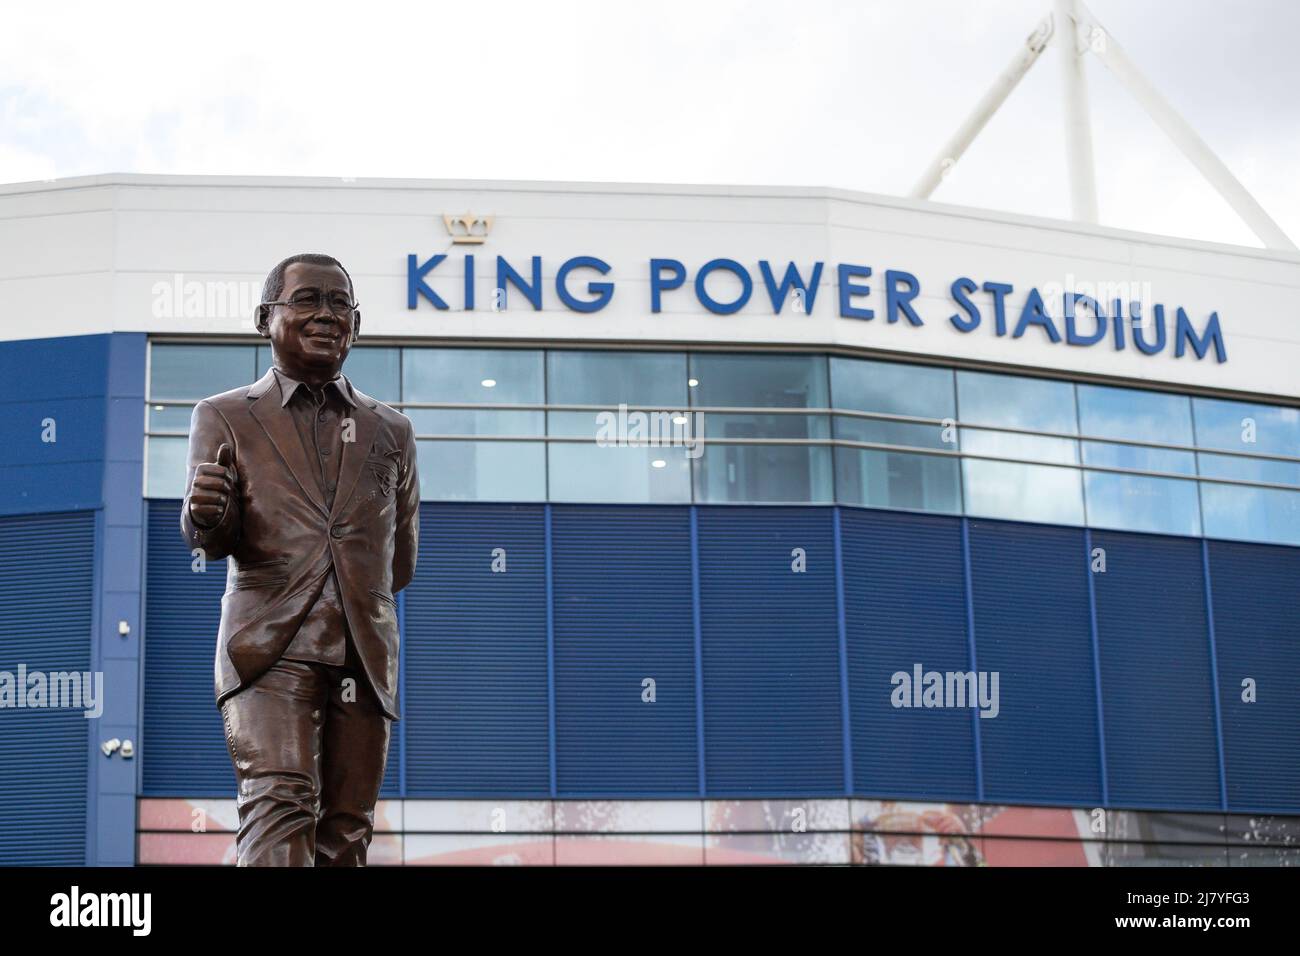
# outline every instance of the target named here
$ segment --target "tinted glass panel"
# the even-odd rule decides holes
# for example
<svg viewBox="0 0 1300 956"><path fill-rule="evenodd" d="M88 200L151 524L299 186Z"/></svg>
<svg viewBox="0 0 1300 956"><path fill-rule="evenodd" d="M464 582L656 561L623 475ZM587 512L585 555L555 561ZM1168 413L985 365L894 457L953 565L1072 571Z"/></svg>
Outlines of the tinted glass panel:
<svg viewBox="0 0 1300 956"><path fill-rule="evenodd" d="M442 349L408 348L403 350L403 401L425 402L543 404L543 365L541 352L531 350Z"/></svg>
<svg viewBox="0 0 1300 956"><path fill-rule="evenodd" d="M173 400L197 400L251 383L257 379L253 346L231 346L154 344L151 348L150 397L154 399Z"/></svg>
<svg viewBox="0 0 1300 956"><path fill-rule="evenodd" d="M988 461L966 460L963 464L965 499L967 513L974 516L1082 526L1083 518L1080 473L1077 469L1036 465L1022 465Z"/></svg>
<svg viewBox="0 0 1300 956"><path fill-rule="evenodd" d="M835 451L837 496L842 503L868 507L928 511L957 514L961 509L958 459L937 456L876 451L837 447Z"/></svg>
<svg viewBox="0 0 1300 956"><path fill-rule="evenodd" d="M831 458L829 446L765 446L707 445L703 457L696 461L695 482L696 500L700 502L819 502L831 500Z"/></svg>
<svg viewBox="0 0 1300 956"><path fill-rule="evenodd" d="M725 355L693 353L690 360L690 380L698 383L689 390L692 405L713 406L823 408L828 406L827 371L826 357L814 355Z"/></svg>
<svg viewBox="0 0 1300 956"><path fill-rule="evenodd" d="M419 441L418 449L421 496L424 500L542 501L546 495L545 446L540 442Z"/></svg>
<svg viewBox="0 0 1300 956"><path fill-rule="evenodd" d="M683 408L687 401L687 359L684 353L645 353L578 351L552 351L547 353L547 378L548 400L549 404L627 404L672 410Z"/></svg>
<svg viewBox="0 0 1300 956"><path fill-rule="evenodd" d="M551 443L548 450L551 500L575 502L688 503L691 498L690 460L684 448L638 447L603 447L595 444Z"/></svg>
<svg viewBox="0 0 1300 956"><path fill-rule="evenodd" d="M1190 536L1200 534L1200 517L1197 487L1194 481L1091 472L1085 472L1088 524L1094 527Z"/></svg>

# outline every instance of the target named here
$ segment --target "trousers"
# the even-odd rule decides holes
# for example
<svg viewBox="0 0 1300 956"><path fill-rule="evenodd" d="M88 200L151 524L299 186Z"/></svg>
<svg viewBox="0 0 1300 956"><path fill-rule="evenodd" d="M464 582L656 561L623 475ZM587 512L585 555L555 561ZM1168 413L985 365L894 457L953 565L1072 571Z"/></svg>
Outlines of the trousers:
<svg viewBox="0 0 1300 956"><path fill-rule="evenodd" d="M256 680L224 702L221 711L238 786L237 866L364 866L373 834L374 812L384 774L391 725L372 694L349 641L347 662L340 666L282 658Z"/></svg>

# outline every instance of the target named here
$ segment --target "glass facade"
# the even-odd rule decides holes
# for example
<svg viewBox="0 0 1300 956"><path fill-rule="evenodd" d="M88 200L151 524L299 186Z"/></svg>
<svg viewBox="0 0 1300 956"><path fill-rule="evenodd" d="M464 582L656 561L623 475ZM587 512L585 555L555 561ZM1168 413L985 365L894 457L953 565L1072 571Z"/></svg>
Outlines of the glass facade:
<svg viewBox="0 0 1300 956"><path fill-rule="evenodd" d="M817 354L498 348L358 346L347 361L346 373L360 389L405 411L417 429L423 499L434 501L785 504L825 503L1300 546L1300 409L1038 378ZM195 400L251 382L270 366L268 346L156 343L150 347L146 495L166 499L183 495L186 434Z"/></svg>

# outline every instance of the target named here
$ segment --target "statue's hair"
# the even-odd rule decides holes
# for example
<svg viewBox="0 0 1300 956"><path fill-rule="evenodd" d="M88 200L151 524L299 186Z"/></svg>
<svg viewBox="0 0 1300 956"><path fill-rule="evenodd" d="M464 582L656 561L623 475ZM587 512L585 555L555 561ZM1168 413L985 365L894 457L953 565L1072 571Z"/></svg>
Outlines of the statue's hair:
<svg viewBox="0 0 1300 956"><path fill-rule="evenodd" d="M301 253L289 257L277 264L268 275L263 286L262 302L277 301L283 292L285 280L285 272L290 265L301 263L305 264L338 267L348 279L350 292L355 300L355 293L350 275L340 261L330 256L317 253Z"/></svg>

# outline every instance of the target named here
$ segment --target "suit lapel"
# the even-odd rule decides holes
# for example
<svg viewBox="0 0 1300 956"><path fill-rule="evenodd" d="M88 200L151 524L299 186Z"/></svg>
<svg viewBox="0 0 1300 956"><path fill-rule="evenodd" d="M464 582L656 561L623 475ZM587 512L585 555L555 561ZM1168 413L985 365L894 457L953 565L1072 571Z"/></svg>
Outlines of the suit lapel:
<svg viewBox="0 0 1300 956"><path fill-rule="evenodd" d="M351 412L356 424L352 442L345 442L337 491L330 516L331 520L337 518L352 494L368 455L380 421L379 417L372 409L373 400L353 389L353 394L358 404Z"/></svg>
<svg viewBox="0 0 1300 956"><path fill-rule="evenodd" d="M325 515L328 511L317 487L318 483L288 409L281 406L281 394L273 372L268 372L249 392L250 397L255 399L249 411L264 430L296 481L315 506Z"/></svg>

